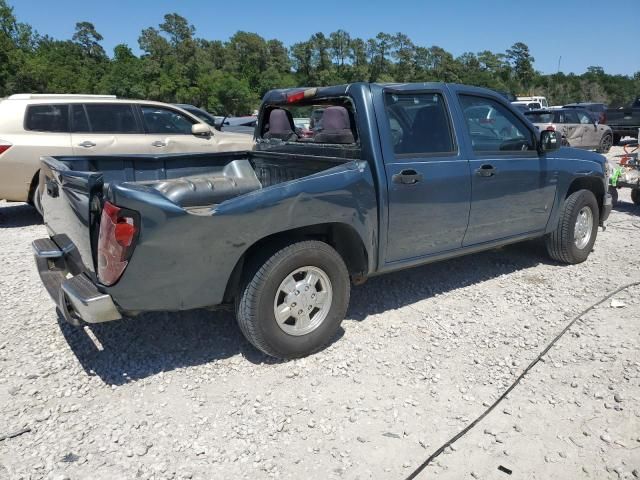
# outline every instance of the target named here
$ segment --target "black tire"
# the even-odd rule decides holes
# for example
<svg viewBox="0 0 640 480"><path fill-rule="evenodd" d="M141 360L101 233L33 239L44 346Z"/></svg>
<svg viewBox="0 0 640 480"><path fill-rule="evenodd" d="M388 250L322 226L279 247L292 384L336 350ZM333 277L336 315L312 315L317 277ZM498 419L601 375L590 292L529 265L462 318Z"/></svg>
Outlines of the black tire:
<svg viewBox="0 0 640 480"><path fill-rule="evenodd" d="M609 152L613 143L613 138L611 134L608 133L603 135L599 144L597 151L598 153L605 154Z"/></svg>
<svg viewBox="0 0 640 480"><path fill-rule="evenodd" d="M43 216L43 212L41 202L41 192L39 188L39 170L34 176L31 182L28 197L28 203L32 205L36 210L40 216Z"/></svg>
<svg viewBox="0 0 640 480"><path fill-rule="evenodd" d="M640 188L633 188L631 191L631 199L633 203L637 206L640 206Z"/></svg>
<svg viewBox="0 0 640 480"><path fill-rule="evenodd" d="M621 135L613 133L613 145L619 145L619 143L621 139Z"/></svg>
<svg viewBox="0 0 640 480"><path fill-rule="evenodd" d="M597 201L593 193L588 190L580 190L573 193L565 199L559 218L556 230L546 236L546 245L548 253L554 260L564 263L571 264L575 264L580 263L586 260L592 250L596 239L599 220L599 209ZM583 247L579 249L575 242L575 233L576 221L579 213L585 207L590 208L593 222L591 230L591 234L588 243Z"/></svg>
<svg viewBox="0 0 640 480"><path fill-rule="evenodd" d="M267 355L282 359L288 359L306 356L319 350L330 341L337 331L346 314L350 295L350 283L348 271L341 256L328 244L318 241L303 241L286 246L277 251L263 263L249 268L236 303L236 317L241 330L249 342ZM274 311L274 301L281 283L294 271L305 266L320 268L330 280L333 293L328 313L322 322L313 330L306 334L298 336L288 334L278 325Z"/></svg>
<svg viewBox="0 0 640 480"><path fill-rule="evenodd" d="M608 191L612 198L612 205L613 207L617 206L619 199L619 195L617 187L609 186Z"/></svg>
<svg viewBox="0 0 640 480"><path fill-rule="evenodd" d="M42 195L38 187L36 189L33 195L32 203L34 207L40 216L43 217L43 211L42 207L41 200Z"/></svg>

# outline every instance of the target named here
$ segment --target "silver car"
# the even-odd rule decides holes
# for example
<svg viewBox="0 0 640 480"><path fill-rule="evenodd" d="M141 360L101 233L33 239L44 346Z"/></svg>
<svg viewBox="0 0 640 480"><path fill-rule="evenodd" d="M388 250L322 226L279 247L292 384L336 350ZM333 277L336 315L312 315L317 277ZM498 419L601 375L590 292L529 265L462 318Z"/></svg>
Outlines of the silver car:
<svg viewBox="0 0 640 480"><path fill-rule="evenodd" d="M561 133L563 145L584 149L591 149L601 153L607 153L611 148L613 141L613 134L611 128L606 125L598 123L588 110L579 108L563 108L550 110L536 110L523 113L533 124L541 130L554 130Z"/></svg>

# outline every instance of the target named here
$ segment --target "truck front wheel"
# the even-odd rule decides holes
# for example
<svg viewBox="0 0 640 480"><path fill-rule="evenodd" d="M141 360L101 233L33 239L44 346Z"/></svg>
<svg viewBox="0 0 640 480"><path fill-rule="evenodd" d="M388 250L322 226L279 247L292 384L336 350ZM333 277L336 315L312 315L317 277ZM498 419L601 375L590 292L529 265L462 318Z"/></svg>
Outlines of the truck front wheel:
<svg viewBox="0 0 640 480"><path fill-rule="evenodd" d="M599 220L599 209L597 201L592 191L582 189L575 192L566 198L562 208L556 230L546 236L547 251L554 260L569 264L576 264L585 261L592 250L596 239Z"/></svg>
<svg viewBox="0 0 640 480"><path fill-rule="evenodd" d="M349 275L343 259L330 245L319 241L302 241L282 248L269 257L263 264L254 266L245 277L245 282L237 300L237 319L241 330L249 342L268 355L283 359L302 357L316 352L329 342L338 329L347 311L350 293Z"/></svg>

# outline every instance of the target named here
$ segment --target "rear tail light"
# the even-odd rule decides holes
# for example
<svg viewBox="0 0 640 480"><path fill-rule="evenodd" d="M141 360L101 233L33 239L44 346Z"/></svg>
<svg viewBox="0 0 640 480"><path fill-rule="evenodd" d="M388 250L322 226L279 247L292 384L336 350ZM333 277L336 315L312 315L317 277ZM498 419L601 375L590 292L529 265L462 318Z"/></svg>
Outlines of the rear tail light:
<svg viewBox="0 0 640 480"><path fill-rule="evenodd" d="M98 244L98 276L101 283L108 286L115 284L121 276L129 262L135 246L135 241L139 232L139 216L136 212L118 207L107 201L104 204L101 217Z"/></svg>
<svg viewBox="0 0 640 480"><path fill-rule="evenodd" d="M1 155L5 152L10 148L11 148L12 144L0 140L0 155Z"/></svg>

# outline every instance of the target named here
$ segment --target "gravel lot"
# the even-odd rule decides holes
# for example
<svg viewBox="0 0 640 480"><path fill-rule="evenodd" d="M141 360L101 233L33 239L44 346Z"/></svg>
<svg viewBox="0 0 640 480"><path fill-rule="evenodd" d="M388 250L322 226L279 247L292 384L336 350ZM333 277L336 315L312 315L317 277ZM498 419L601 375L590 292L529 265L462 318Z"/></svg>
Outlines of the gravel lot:
<svg viewBox="0 0 640 480"><path fill-rule="evenodd" d="M0 479L27 479L318 478L405 478L442 444L487 409L577 313L623 284L640 280L640 208L632 206L627 189L588 261L578 266L561 266L549 261L540 242L531 242L380 277L352 290L352 303L341 333L327 349L307 359L279 363L259 354L243 339L231 315L204 311L148 315L80 330L63 323L39 280L31 254L30 240L47 235L30 206L0 202L0 312L0 436L28 428L26 433L0 441ZM465 479L640 478L640 286L623 291L583 317L491 414L426 468L417 478ZM612 159L623 150L616 146L609 155ZM514 471L512 478L497 468Z"/></svg>

